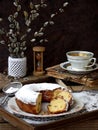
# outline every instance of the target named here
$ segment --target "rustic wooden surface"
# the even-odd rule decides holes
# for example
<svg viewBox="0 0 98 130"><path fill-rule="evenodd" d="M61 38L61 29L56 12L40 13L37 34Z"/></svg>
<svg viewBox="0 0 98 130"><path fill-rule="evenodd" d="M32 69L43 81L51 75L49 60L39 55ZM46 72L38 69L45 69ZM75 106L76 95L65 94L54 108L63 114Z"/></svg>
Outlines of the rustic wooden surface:
<svg viewBox="0 0 98 130"><path fill-rule="evenodd" d="M93 119L86 121L82 121L75 124L68 124L70 125L66 124L65 128L59 128L58 130L88 130L88 129L91 130L97 130L98 126L98 119ZM11 125L11 124L4 120L0 117L0 130L22 130L20 129L15 127ZM58 129L57 128L55 129L54 127L54 130L56 130Z"/></svg>
<svg viewBox="0 0 98 130"><path fill-rule="evenodd" d="M2 118L0 115L0 130L19 130L19 129L13 126L9 123L3 119Z"/></svg>
<svg viewBox="0 0 98 130"><path fill-rule="evenodd" d="M95 89L93 88L98 89L98 70L91 72L87 74L81 74L83 75L79 74L81 75L77 74L79 75L75 74L72 74L61 68L60 65L56 65L51 67L50 67L46 69L47 73L48 76L61 79L67 81L72 81L72 82L81 84L88 87L88 88Z"/></svg>
<svg viewBox="0 0 98 130"><path fill-rule="evenodd" d="M40 82L49 80L49 76L46 75L46 74L39 76L33 76L33 74L28 76L22 77L24 78L15 79L12 77L7 76L9 75L5 75L1 73L0 74L0 89L1 89L7 84L11 82L18 81L22 83L22 84L26 84L34 82L36 82L40 81Z"/></svg>
<svg viewBox="0 0 98 130"><path fill-rule="evenodd" d="M12 129L19 130L23 129L26 130L43 130L41 129L46 130L72 130L70 129L75 130L89 130L87 129L92 130L97 130L98 126L98 111L93 112L86 114L85 114L81 116L79 115L80 116L75 116L72 118L70 118L66 120L57 121L57 122L45 125L39 126L40 127L35 127L31 125L27 124L29 123L23 123L25 122L17 118L15 120L15 117L11 116L7 113L3 112L5 111L0 109L0 114L2 110L2 112L3 116L7 118L9 122L13 125L11 125L5 121L1 118L0 119L0 130L14 130Z"/></svg>

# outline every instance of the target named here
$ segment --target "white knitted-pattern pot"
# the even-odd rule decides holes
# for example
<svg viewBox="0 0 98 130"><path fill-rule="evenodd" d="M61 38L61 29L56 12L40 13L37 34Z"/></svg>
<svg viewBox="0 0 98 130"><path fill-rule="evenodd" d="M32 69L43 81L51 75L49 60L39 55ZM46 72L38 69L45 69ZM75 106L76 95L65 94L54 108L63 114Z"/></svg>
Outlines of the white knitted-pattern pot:
<svg viewBox="0 0 98 130"><path fill-rule="evenodd" d="M18 77L19 78L20 77L24 77L26 75L27 65L27 58L26 57L22 58L13 58L9 56L8 59L8 74L9 76Z"/></svg>

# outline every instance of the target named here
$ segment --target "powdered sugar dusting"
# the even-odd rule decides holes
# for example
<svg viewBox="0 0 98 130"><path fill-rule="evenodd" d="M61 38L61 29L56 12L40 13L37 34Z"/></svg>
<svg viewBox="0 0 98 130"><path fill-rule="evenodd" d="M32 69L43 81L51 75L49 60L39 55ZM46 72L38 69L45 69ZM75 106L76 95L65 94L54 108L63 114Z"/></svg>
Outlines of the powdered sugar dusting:
<svg viewBox="0 0 98 130"><path fill-rule="evenodd" d="M83 92L73 93L73 96L77 97L79 100L83 102L87 111L90 111L98 109L98 93L96 92L82 91Z"/></svg>
<svg viewBox="0 0 98 130"><path fill-rule="evenodd" d="M19 88L15 87L11 87L4 92L9 93L13 93L19 90Z"/></svg>
<svg viewBox="0 0 98 130"><path fill-rule="evenodd" d="M20 88L18 92L16 92L15 97L23 102L27 104L29 103L32 104L36 104L37 96L38 98L39 93L37 92L32 91L32 87L30 90L30 86L28 86L29 88L28 90L27 87L22 87L21 90Z"/></svg>
<svg viewBox="0 0 98 130"><path fill-rule="evenodd" d="M28 87L28 86L34 90L32 91L36 91L47 90L53 90L58 88L62 88L60 87L64 88L58 84L52 83L47 83L43 82L45 83L34 83L26 85L23 86L27 87Z"/></svg>
<svg viewBox="0 0 98 130"><path fill-rule="evenodd" d="M53 90L57 88L61 88L61 86L57 84L47 83L34 83L30 84L27 84L25 85L21 88L19 90L15 95L15 97L23 102L28 104L28 103L32 104L36 104L36 102L37 98L40 93L41 90Z"/></svg>

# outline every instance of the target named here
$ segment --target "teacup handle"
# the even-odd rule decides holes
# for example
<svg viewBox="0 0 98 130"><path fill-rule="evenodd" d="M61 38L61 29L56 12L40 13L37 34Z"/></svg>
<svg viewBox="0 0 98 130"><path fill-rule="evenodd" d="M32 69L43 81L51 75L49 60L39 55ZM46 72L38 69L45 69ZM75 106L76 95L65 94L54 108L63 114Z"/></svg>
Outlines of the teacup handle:
<svg viewBox="0 0 98 130"><path fill-rule="evenodd" d="M96 62L96 58L92 58L89 60L89 64L92 60L93 61L91 65L86 66L86 67L90 67L94 66Z"/></svg>

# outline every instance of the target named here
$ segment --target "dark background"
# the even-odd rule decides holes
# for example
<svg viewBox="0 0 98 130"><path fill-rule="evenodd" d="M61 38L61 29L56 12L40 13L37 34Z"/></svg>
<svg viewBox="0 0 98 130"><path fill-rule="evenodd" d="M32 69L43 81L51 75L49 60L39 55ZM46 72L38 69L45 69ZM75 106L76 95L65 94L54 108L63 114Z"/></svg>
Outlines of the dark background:
<svg viewBox="0 0 98 130"><path fill-rule="evenodd" d="M65 12L59 15L54 19L55 23L55 25L51 27L50 27L46 30L46 34L48 38L49 42L44 44L43 44L46 48L46 50L44 54L44 68L58 64L62 62L66 61L66 52L72 50L81 50L92 51L97 59L98 61L98 0L69 0L69 5L66 7ZM8 25L7 16L13 11L12 0L0 0L0 17L2 17L5 19L3 23L3 25L0 25L0 27L3 26L5 26L6 29ZM37 20L37 25L44 19L46 19L50 11L50 13L55 10L65 1L63 0L47 0L48 6L47 10L45 11L47 12L43 11L42 15L41 20L38 21ZM2 72L7 69L7 60L9 53L8 53L6 45L0 45L0 71ZM33 44L32 47L28 43L28 48L26 53L28 60L28 73L32 73L33 69L33 54L32 50ZM28 5L28 0L23 0L22 3L24 6L25 9ZM21 21L23 20L21 19L20 19ZM38 0L34 0L36 1Z"/></svg>

